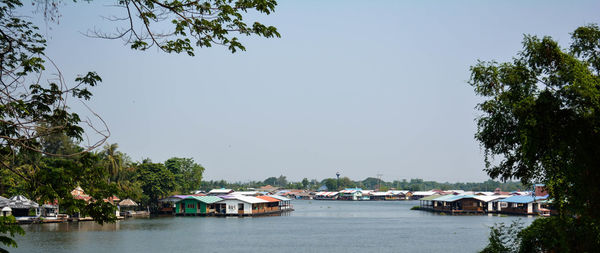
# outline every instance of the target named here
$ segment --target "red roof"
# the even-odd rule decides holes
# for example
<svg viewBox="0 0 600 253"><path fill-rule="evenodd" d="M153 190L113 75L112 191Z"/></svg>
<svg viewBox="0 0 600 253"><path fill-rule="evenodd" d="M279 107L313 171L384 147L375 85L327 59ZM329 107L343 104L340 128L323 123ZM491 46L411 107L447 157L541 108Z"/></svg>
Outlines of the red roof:
<svg viewBox="0 0 600 253"><path fill-rule="evenodd" d="M279 202L279 200L268 196L258 196L255 198L259 198L265 200L269 202Z"/></svg>

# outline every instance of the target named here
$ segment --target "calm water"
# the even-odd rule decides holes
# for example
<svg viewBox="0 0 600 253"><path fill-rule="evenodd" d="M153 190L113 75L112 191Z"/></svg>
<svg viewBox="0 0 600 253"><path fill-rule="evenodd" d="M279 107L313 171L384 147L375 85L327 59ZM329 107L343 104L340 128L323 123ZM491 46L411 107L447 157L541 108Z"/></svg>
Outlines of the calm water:
<svg viewBox="0 0 600 253"><path fill-rule="evenodd" d="M144 219L130 219L102 226L89 222L57 224L32 225L24 226L27 234L18 238L19 248L10 252L287 252L474 252L486 246L490 226L497 222L510 222L515 219L521 219L528 224L534 220L530 217L466 216L440 215L422 211L410 211L410 207L418 205L418 201L383 201L361 202L329 201L299 201L293 201L296 211L284 216L266 217L225 218L209 217L167 217Z"/></svg>

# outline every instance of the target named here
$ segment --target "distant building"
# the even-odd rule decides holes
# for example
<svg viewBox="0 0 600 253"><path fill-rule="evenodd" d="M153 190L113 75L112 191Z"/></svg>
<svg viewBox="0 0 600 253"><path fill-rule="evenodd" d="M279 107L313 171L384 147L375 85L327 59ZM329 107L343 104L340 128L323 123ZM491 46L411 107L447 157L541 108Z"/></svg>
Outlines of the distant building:
<svg viewBox="0 0 600 253"><path fill-rule="evenodd" d="M235 192L231 189L228 189L223 188L219 189L213 189L207 193L207 195L212 196L222 195L226 195Z"/></svg>

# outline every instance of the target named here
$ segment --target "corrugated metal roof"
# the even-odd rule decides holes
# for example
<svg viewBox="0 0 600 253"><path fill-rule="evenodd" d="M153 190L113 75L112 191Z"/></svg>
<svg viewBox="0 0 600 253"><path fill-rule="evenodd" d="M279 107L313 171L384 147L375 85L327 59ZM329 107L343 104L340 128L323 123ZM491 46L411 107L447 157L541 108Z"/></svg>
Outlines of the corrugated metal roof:
<svg viewBox="0 0 600 253"><path fill-rule="evenodd" d="M195 199L206 204L210 204L223 200L222 198L215 196L190 196L186 199Z"/></svg>
<svg viewBox="0 0 600 253"><path fill-rule="evenodd" d="M208 192L210 194L224 194L222 193L226 194L234 191L230 189L213 189Z"/></svg>
<svg viewBox="0 0 600 253"><path fill-rule="evenodd" d="M452 202L465 198L473 198L476 196L472 195L450 195L453 196L445 200L445 202Z"/></svg>
<svg viewBox="0 0 600 253"><path fill-rule="evenodd" d="M338 192L319 192L314 195L318 196L334 196L338 194Z"/></svg>
<svg viewBox="0 0 600 253"><path fill-rule="evenodd" d="M418 200L424 200L428 201L433 200L440 197L440 195L433 195L425 197L424 197Z"/></svg>
<svg viewBox="0 0 600 253"><path fill-rule="evenodd" d="M229 195L225 196L219 196L225 200L237 200L248 203L252 204L261 203L267 203L268 201L255 197L250 196L238 195Z"/></svg>
<svg viewBox="0 0 600 253"><path fill-rule="evenodd" d="M410 191L404 190L390 190L387 192L393 195L397 195L401 194L405 195Z"/></svg>
<svg viewBox="0 0 600 253"><path fill-rule="evenodd" d="M412 195L423 196L428 196L436 194L436 192L430 191L417 191L412 193L414 194Z"/></svg>
<svg viewBox="0 0 600 253"><path fill-rule="evenodd" d="M279 199L274 198L269 196L257 196L256 198L262 199L267 201L270 202L279 202Z"/></svg>
<svg viewBox="0 0 600 253"><path fill-rule="evenodd" d="M488 202L504 198L506 197L498 195L494 195L492 196L475 196L474 198L481 201Z"/></svg>
<svg viewBox="0 0 600 253"><path fill-rule="evenodd" d="M524 196L515 195L498 201L501 201L499 202L516 203L529 203L533 202L537 200L545 199L548 197L546 196L536 197L530 196L532 195Z"/></svg>
<svg viewBox="0 0 600 253"><path fill-rule="evenodd" d="M257 191L236 191L229 194L235 195L239 195L254 196L258 195L260 193Z"/></svg>
<svg viewBox="0 0 600 253"><path fill-rule="evenodd" d="M393 195L389 192L373 192L372 191L371 196L382 196Z"/></svg>
<svg viewBox="0 0 600 253"><path fill-rule="evenodd" d="M270 195L268 196L276 199L277 199L281 201L291 201L291 199L281 196L277 195Z"/></svg>
<svg viewBox="0 0 600 253"><path fill-rule="evenodd" d="M431 200L435 201L445 201L456 196L456 195L449 194L447 195L438 196L438 197Z"/></svg>

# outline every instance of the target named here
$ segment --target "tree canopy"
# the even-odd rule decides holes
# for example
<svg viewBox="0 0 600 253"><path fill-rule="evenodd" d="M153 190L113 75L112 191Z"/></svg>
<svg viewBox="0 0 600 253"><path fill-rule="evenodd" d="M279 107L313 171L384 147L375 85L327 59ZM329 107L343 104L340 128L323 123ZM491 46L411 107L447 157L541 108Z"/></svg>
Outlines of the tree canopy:
<svg viewBox="0 0 600 253"><path fill-rule="evenodd" d="M561 222L553 223L537 222L533 224L562 224L566 227L557 231L569 231L574 222L582 226L580 230L592 234L595 239L583 241L586 236L579 235L563 236L571 240L558 248L538 248L538 250L562 252L577 248L581 251L592 251L600 245L600 236L598 225L600 221L600 189L597 184L600 179L600 73L600 30L596 24L576 28L572 34L570 47L564 49L550 37L525 36L522 51L510 62L481 61L471 68L470 82L476 93L486 100L477 106L483 114L477 119L478 129L475 137L485 150L486 171L492 178L509 179L519 179L525 184L540 182L545 184L560 214ZM568 217L578 217L575 221Z"/></svg>
<svg viewBox="0 0 600 253"><path fill-rule="evenodd" d="M0 172L3 189L8 184L37 202L57 201L66 209L89 215L99 222L114 220L114 207L101 200L115 194L119 188L131 195L139 195L139 182L135 180L136 170L123 167L123 161L115 146L109 146L100 154L90 152L102 145L110 135L109 127L91 108L89 112L96 121L84 120L69 108L68 98L84 101L92 98L91 88L99 85L102 80L99 74L91 70L71 80L66 79L58 66L45 54L47 42L45 37L30 16L19 13L24 3L19 0L0 0ZM94 30L87 32L88 36L106 39L122 39L134 50L145 50L154 47L168 53L185 53L193 57L195 48L222 45L232 52L245 49L238 36L280 37L277 28L257 22L249 22L248 13L269 14L275 10L276 0L240 0L232 1L210 0L201 1L183 0L162 1L154 0L120 0L113 3L121 9L121 15L109 19L114 21L115 29L109 32ZM60 0L37 0L25 3L39 6L42 11L32 13L43 16L50 21L56 21L59 17ZM17 244L9 237L21 231L14 227L9 219L1 219L0 224L0 233L9 232L9 236L0 235L0 242L12 246ZM182 190L188 190L197 185L202 175L202 168L192 164L191 168L181 168L192 183L181 187ZM144 164L140 168L141 177L152 180L155 174L166 177L170 171ZM69 192L76 186L81 186L95 200L88 203L73 199ZM160 190L146 188L145 191L157 196L172 189L169 185L163 185ZM84 126L99 137L82 144L85 137Z"/></svg>

